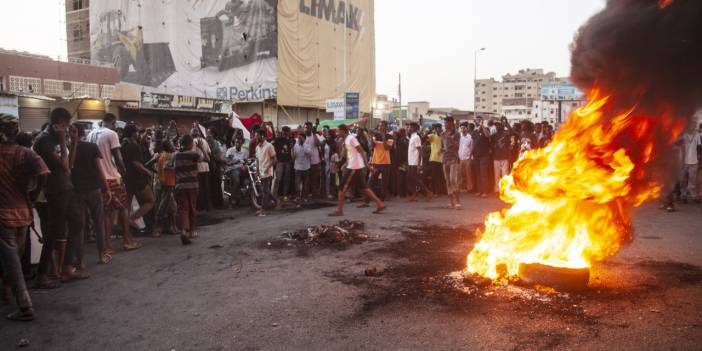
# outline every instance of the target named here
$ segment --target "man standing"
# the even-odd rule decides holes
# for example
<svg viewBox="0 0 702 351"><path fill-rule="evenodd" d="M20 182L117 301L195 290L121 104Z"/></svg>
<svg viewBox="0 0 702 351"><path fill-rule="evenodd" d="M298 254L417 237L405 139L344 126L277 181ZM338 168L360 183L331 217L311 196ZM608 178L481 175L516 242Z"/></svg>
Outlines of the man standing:
<svg viewBox="0 0 702 351"><path fill-rule="evenodd" d="M71 115L65 108L55 108L50 115L50 123L46 130L42 132L35 142L34 149L43 160L51 172L48 178L44 192L47 200L48 218L48 232L44 234L44 243L38 268L36 288L54 288L59 285L56 281L49 280L49 268L53 265L54 273L58 276L64 262L67 244L67 214L68 206L73 194L73 187L70 177L70 169L67 142L67 131L70 125ZM54 250L58 253L58 264L53 264Z"/></svg>
<svg viewBox="0 0 702 351"><path fill-rule="evenodd" d="M31 196L27 192L30 179L39 176L37 191L41 188L49 171L43 160L36 153L29 149L16 144L15 139L19 131L19 118L13 115L5 114L0 114L0 264L3 268L2 284L9 285L14 296L19 309L6 317L12 320L23 321L29 321L34 319L34 313L30 296L23 275L19 256L26 241L27 228L32 222L32 211L30 201Z"/></svg>
<svg viewBox="0 0 702 351"><path fill-rule="evenodd" d="M350 190L361 189L370 199L374 201L377 207L373 214L379 214L387 208L387 207L367 185L363 178L363 169L369 167L366 155L356 137L350 134L347 125L343 124L338 127L339 133L339 137L343 139L347 154L346 161L347 172L345 172L342 183L342 187L339 191L338 198L338 205L335 211L328 216L344 216L343 210L345 199L345 194Z"/></svg>
<svg viewBox="0 0 702 351"><path fill-rule="evenodd" d="M179 222L180 226L180 240L183 245L189 245L196 236L195 231L197 209L198 189L199 185L198 176L198 162L201 161L201 156L197 152L193 151L193 136L185 134L181 139L181 149L173 155L171 167L175 170L176 175L175 188L174 187Z"/></svg>
<svg viewBox="0 0 702 351"><path fill-rule="evenodd" d="M683 159L684 165L682 177L687 179L687 185L681 189L681 197L684 202L698 200L697 187L697 177L699 169L698 164L698 157L697 150L698 146L702 144L699 133L694 129L694 125L693 123L683 135ZM684 184L681 180L681 185Z"/></svg>
<svg viewBox="0 0 702 351"><path fill-rule="evenodd" d="M131 206L133 197L135 197L140 205L139 209L130 216L131 221L141 218L154 208L155 200L151 184L152 177L150 171L144 166L142 156L142 150L136 139L136 135L138 130L135 124L128 124L124 130L124 141L121 147L122 154L126 167L125 180L126 188L128 195L127 200L127 204Z"/></svg>
<svg viewBox="0 0 702 351"><path fill-rule="evenodd" d="M114 131L116 123L116 116L108 112L104 117L100 127L90 132L87 138L89 142L97 144L102 157L100 160L101 166L101 170L105 178L109 188L103 195L105 215L105 246L106 252L110 254L114 253L111 242L112 230L116 215L122 225L124 242L123 246L126 251L135 250L140 248L142 245L134 241L130 230L128 209L127 204L127 193L120 173L118 169L125 174L125 168L120 148L120 144L118 134Z"/></svg>
<svg viewBox="0 0 702 351"><path fill-rule="evenodd" d="M449 209L461 209L459 186L459 174L460 164L458 155L458 151L460 142L460 135L456 130L454 121L452 117L446 117L445 120L446 131L441 135L443 158L443 172L450 204L449 202Z"/></svg>
<svg viewBox="0 0 702 351"><path fill-rule="evenodd" d="M478 174L477 180L478 184L478 191L477 196L486 197L489 192L490 156L489 130L483 126L483 121L479 116L476 120L477 125L475 130L472 135L474 148L473 149L473 159L477 162Z"/></svg>
<svg viewBox="0 0 702 351"><path fill-rule="evenodd" d="M298 141L293 148L292 157L293 157L295 174L295 192L300 202L303 202L305 197L305 189L307 189L307 184L309 180L309 172L311 161L311 151L308 144L305 143L306 139L305 134L300 134L298 137Z"/></svg>
<svg viewBox="0 0 702 351"><path fill-rule="evenodd" d="M282 182L283 188L282 194L283 198L283 201L287 201L291 179L292 161L291 153L294 142L291 135L290 127L284 126L281 133L275 138L273 142L276 154L277 160L275 171L275 179L272 193L278 197Z"/></svg>
<svg viewBox="0 0 702 351"><path fill-rule="evenodd" d="M394 139L388 132L386 121L381 121L378 131L372 138L373 151L371 163L372 165L371 175L367 187L372 188L375 183L381 178L381 188L379 197L382 201L386 201L387 198L390 174L391 159L390 155L394 144ZM368 207L370 199L366 198L359 208Z"/></svg>
<svg viewBox="0 0 702 351"><path fill-rule="evenodd" d="M472 167L473 155L473 144L472 133L474 129L474 125L465 122L461 124L461 130L459 148L459 159L460 163L459 174L460 183L461 185L465 184L466 188L465 189L470 192L474 190Z"/></svg>
<svg viewBox="0 0 702 351"><path fill-rule="evenodd" d="M316 128L313 128L312 122L305 122L305 130L306 138L305 145L311 150L310 155L311 162L309 174L310 194L314 197L319 197L321 189L321 162L319 152L319 150L321 143L317 134Z"/></svg>
<svg viewBox="0 0 702 351"><path fill-rule="evenodd" d="M249 154L249 152L243 148L244 139L236 138L234 141L234 146L228 149L226 153L225 166L226 164L225 172L229 177L231 182L230 187L230 202L234 199L239 199L241 195L240 192L240 183L242 171L244 170L244 164Z"/></svg>
<svg viewBox="0 0 702 351"><path fill-rule="evenodd" d="M507 120L504 116L501 122L495 123L496 131L490 138L494 170L494 192L499 193L499 184L501 178L509 174L510 163L509 163L511 147L510 140L510 132L504 129L510 127Z"/></svg>
<svg viewBox="0 0 702 351"><path fill-rule="evenodd" d="M198 209L206 211L210 211L212 207L210 188L210 179L209 175L210 169L209 164L211 157L211 150L207 142L203 137L198 124L194 123L190 133L193 139L192 151L196 152L200 156L200 160L198 163L198 179L199 183L198 192Z"/></svg>
<svg viewBox="0 0 702 351"><path fill-rule="evenodd" d="M258 168L261 179L262 200L260 206L261 208L257 211L256 215L262 217L266 216L266 207L271 199L276 202L276 209L280 204L276 195L271 193L272 183L276 158L276 153L272 144L265 140L265 132L262 128L256 131L254 138L256 142L256 156L258 163ZM319 160L319 156L317 152L317 160Z"/></svg>
<svg viewBox="0 0 702 351"><path fill-rule="evenodd" d="M412 202L416 201L416 197L418 189L425 192L428 201L432 199L433 194L425 185L423 180L419 172L421 157L422 144L421 139L418 133L419 129L419 125L414 122L410 124L410 136L407 159L408 167L407 179L409 195L410 196L409 201Z"/></svg>
<svg viewBox="0 0 702 351"><path fill-rule="evenodd" d="M431 184L433 193L438 195L445 192L445 188L443 172L443 160L441 136L442 129L440 124L437 124L432 127L432 132L427 137L427 141L429 142L430 148L429 168L431 176L432 184Z"/></svg>

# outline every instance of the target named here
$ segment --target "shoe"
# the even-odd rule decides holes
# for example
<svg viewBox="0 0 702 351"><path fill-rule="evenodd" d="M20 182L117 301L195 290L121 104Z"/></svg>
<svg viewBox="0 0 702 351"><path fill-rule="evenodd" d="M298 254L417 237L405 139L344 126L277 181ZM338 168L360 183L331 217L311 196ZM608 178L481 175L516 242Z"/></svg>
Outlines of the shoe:
<svg viewBox="0 0 702 351"><path fill-rule="evenodd" d="M7 319L14 321L23 321L25 322L34 320L35 316L32 307L28 308L21 309L13 313L6 316Z"/></svg>

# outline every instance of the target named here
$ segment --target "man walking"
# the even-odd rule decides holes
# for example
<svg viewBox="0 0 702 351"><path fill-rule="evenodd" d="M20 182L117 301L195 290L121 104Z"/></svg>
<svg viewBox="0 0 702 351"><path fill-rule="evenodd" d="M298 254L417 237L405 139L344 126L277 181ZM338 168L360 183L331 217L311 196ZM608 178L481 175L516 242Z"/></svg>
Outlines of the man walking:
<svg viewBox="0 0 702 351"><path fill-rule="evenodd" d="M6 291L5 287L9 286L18 306L18 310L6 317L12 320L21 321L29 321L34 319L34 313L31 299L24 278L20 261L20 253L24 251L24 243L26 242L27 228L32 222L32 211L30 203L30 197L27 192L30 179L39 177L37 190L41 188L49 171L41 157L31 150L16 144L15 139L19 131L19 118L13 115L0 113L0 265L3 269L2 281L5 286L2 291Z"/></svg>
<svg viewBox="0 0 702 351"><path fill-rule="evenodd" d="M381 181L380 194L379 198L383 201L387 200L390 173L391 159L390 155L394 144L394 138L388 133L387 122L385 121L381 121L377 132L372 139L373 151L371 163L372 165L371 175L367 187L372 188L376 182L377 184L379 177ZM368 207L370 199L366 198L359 208Z"/></svg>
<svg viewBox="0 0 702 351"><path fill-rule="evenodd" d="M375 203L377 207L373 214L379 214L387 208L387 207L367 185L363 178L363 174L362 170L369 167L367 157L356 137L350 134L347 125L343 124L338 127L339 133L339 137L343 139L347 155L347 160L346 164L347 172L345 172L342 183L342 187L339 191L338 198L338 205L335 211L328 216L344 216L343 210L345 201L345 194L350 190L360 189Z"/></svg>
<svg viewBox="0 0 702 351"><path fill-rule="evenodd" d="M129 124L124 129L124 141L121 147L122 154L125 164L126 169L125 178L126 189L128 194L127 203L131 208L132 200L135 196L140 206L138 210L131 214L130 221L133 221L143 217L152 210L155 204L155 199L151 184L152 177L150 171L144 166L142 156L142 150L136 138L138 130L135 124ZM154 228L147 228L151 230Z"/></svg>
<svg viewBox="0 0 702 351"><path fill-rule="evenodd" d="M183 245L189 245L196 236L195 231L199 182L198 177L198 163L202 160L200 154L192 150L194 142L192 136L186 134L181 139L181 149L173 155L171 167L175 170L176 178L174 191L177 204L177 209L180 228L180 240Z"/></svg>

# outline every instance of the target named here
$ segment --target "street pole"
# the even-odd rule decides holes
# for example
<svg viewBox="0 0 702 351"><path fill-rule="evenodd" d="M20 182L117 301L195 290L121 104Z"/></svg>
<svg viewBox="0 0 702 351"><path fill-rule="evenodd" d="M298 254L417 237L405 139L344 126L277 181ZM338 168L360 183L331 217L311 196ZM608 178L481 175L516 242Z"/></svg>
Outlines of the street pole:
<svg viewBox="0 0 702 351"><path fill-rule="evenodd" d="M477 57L479 52L484 51L485 51L485 47L480 48L474 51L474 99L473 97L474 104L474 113L476 117L478 112L478 107L476 103L477 93Z"/></svg>

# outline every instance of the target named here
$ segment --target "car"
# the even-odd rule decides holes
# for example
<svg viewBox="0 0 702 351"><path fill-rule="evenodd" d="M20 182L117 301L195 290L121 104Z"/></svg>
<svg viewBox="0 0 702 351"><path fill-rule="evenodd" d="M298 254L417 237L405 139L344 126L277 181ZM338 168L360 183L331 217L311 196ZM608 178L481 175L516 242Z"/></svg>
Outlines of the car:
<svg viewBox="0 0 702 351"><path fill-rule="evenodd" d="M95 129L101 126L102 120L96 119L81 119L74 122L83 126L86 134ZM123 128L126 126L126 122L118 120L116 123L117 128Z"/></svg>

